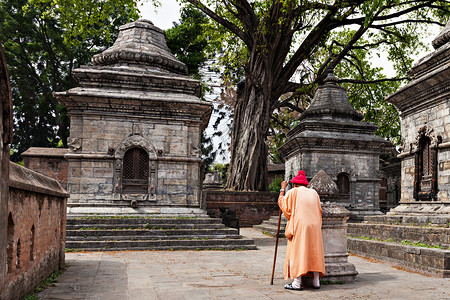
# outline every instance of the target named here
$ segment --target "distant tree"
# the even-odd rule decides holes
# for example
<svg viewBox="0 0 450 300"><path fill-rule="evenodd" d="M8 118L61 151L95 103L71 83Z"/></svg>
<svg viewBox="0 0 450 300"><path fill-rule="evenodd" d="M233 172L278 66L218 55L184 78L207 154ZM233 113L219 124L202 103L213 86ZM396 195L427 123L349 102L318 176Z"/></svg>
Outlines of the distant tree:
<svg viewBox="0 0 450 300"><path fill-rule="evenodd" d="M115 40L119 26L138 18L137 0L107 0L99 2L88 0L1 0L0 5L0 39L3 44L12 87L15 121L12 160L19 160L20 154L31 146L56 147L61 140L66 147L69 133L69 120L65 108L53 97L53 92L66 90L76 86L70 71L80 65L88 63L92 55L106 49Z"/></svg>
<svg viewBox="0 0 450 300"><path fill-rule="evenodd" d="M210 26L209 18L203 13L191 5L187 5L181 8L181 14L179 22L174 22L173 27L165 31L167 44L172 53L181 61L187 65L189 75L202 81L202 96L209 90L207 85L201 75L200 69L205 66L207 59L207 52L209 36L206 29ZM216 152L212 142L212 138L204 133L202 133L202 153L203 169L206 174L214 161L216 156Z"/></svg>
<svg viewBox="0 0 450 300"><path fill-rule="evenodd" d="M190 5L187 5L181 8L181 14L179 22L174 22L173 27L165 31L167 44L173 54L181 61L187 65L189 74L195 78L200 79L200 69L205 63L207 59L207 54L206 50L208 46L208 38L205 27L209 25L209 20L207 16L199 10Z"/></svg>
<svg viewBox="0 0 450 300"><path fill-rule="evenodd" d="M226 188L234 190L263 190L267 188L266 180L268 147L266 141L270 128L270 121L274 111L281 111L285 107L301 112L304 108L295 106L293 102L307 102L317 85L322 83L329 70L334 70L342 83L369 84L368 88L356 87L349 92L350 99L359 94L364 101L359 108L367 111L368 115L384 107L380 101L370 102L377 93L393 90L394 86L373 85L407 79L406 71L411 65L411 56L421 48L420 36L427 33L427 25L433 24L444 25L449 15L449 2L433 0L394 0L340 1L270 0L258 1L236 0L183 0L199 8L216 23L215 33L221 36L222 50L218 51L223 65L229 70L225 73L233 77L237 87L237 98L233 111L234 117L231 144L231 159ZM396 78L387 78L366 62L381 48L385 49L397 72ZM297 81L291 81L295 74ZM288 95L283 101L282 95Z"/></svg>

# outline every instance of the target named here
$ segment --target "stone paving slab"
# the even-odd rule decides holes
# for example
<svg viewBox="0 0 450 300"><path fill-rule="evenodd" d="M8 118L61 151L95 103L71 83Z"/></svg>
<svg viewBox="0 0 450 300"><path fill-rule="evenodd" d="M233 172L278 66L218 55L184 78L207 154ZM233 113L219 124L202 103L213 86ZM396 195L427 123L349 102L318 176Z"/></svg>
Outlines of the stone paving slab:
<svg viewBox="0 0 450 300"><path fill-rule="evenodd" d="M241 234L255 240L259 250L239 251L144 251L67 253L65 258L70 267L60 277L55 286L47 289L39 294L40 299L99 299L103 300L118 299L155 299L168 300L187 299L306 299L310 298L321 299L450 299L450 279L434 278L394 268L389 264L365 259L351 255L348 260L355 265L358 272L355 283L340 285L322 285L321 290L306 289L302 291L289 291L282 288L288 281L284 281L282 273L286 244L285 239L281 239L278 253L274 285L270 285L275 240L252 228L242 228Z"/></svg>

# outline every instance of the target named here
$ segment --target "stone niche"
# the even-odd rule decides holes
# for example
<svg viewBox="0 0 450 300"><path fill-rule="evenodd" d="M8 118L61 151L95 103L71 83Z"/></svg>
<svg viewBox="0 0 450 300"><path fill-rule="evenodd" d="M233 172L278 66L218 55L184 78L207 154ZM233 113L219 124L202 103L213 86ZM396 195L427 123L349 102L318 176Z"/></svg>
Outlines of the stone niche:
<svg viewBox="0 0 450 300"><path fill-rule="evenodd" d="M161 212L161 209L145 210L145 208L201 207L201 134L209 120L213 105L201 99L201 83L187 75L187 67L171 53L166 44L164 32L149 21L142 19L120 27L119 35L113 46L92 58L92 66L82 66L72 72L80 86L64 92L56 93L57 99L67 108L71 121L69 143L69 151L65 156L69 163L68 189L70 193L69 208L82 207L132 207L143 212Z"/></svg>
<svg viewBox="0 0 450 300"><path fill-rule="evenodd" d="M450 214L450 80L450 21L432 43L435 51L421 59L416 63L409 73L412 78L411 82L393 94L387 97L387 101L393 103L401 113L401 127L402 141L401 152L398 156L401 160L401 193L400 206L394 209L392 212L430 214Z"/></svg>
<svg viewBox="0 0 450 300"><path fill-rule="evenodd" d="M380 214L379 207L379 190L380 186L379 169L379 162L380 154L385 152L392 147L391 143L374 135L376 128L374 124L361 121L364 117L352 107L348 99L345 89L337 85L335 76L330 72L323 84L317 88L315 95L310 105L299 117L300 124L288 133L286 143L280 147L279 151L285 160L286 179L290 180L296 175L300 169L305 170L307 177L321 170L325 171L337 184L340 193L332 200L346 207L354 214L354 218L360 219L366 215Z"/></svg>

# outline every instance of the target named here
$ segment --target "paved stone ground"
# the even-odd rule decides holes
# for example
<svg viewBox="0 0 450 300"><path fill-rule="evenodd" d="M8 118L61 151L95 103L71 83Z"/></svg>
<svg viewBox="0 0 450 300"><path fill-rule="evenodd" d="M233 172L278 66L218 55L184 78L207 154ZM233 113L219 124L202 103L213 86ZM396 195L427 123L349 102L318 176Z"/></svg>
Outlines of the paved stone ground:
<svg viewBox="0 0 450 300"><path fill-rule="evenodd" d="M270 284L275 239L268 237L253 229L243 228L240 234L255 239L259 250L241 251L150 251L67 253L66 258L69 268L60 277L56 285L39 294L40 299L160 299L164 300L185 299L328 299L450 299L450 279L434 278L394 268L389 264L364 259L351 255L348 260L355 265L359 273L355 283L339 285L322 285L320 290L306 289L302 291L289 291L283 289L284 284L289 283L282 278L282 272L285 250L285 240L280 240L274 284Z"/></svg>

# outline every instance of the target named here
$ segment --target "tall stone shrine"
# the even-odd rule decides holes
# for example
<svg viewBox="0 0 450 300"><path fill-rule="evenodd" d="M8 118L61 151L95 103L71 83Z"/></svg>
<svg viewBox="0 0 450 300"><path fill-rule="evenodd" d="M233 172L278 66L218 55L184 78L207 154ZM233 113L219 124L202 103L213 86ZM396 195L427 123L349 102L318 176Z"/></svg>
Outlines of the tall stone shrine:
<svg viewBox="0 0 450 300"><path fill-rule="evenodd" d="M201 168L201 133L207 125L212 111L212 105L201 99L201 83L187 75L187 67L172 54L166 44L164 32L149 21L142 19L120 27L119 35L112 47L92 57L92 65L74 69L73 74L79 86L56 94L57 99L67 108L70 119L69 151L65 156L69 163L68 188L70 195L68 206L69 213L178 213L201 212L202 201L200 176Z"/></svg>
<svg viewBox="0 0 450 300"><path fill-rule="evenodd" d="M402 140L401 153L397 156L401 158L401 184L402 190L401 194L400 205L392 210L391 214L410 214L442 216L444 221L449 219L450 213L450 20L437 37L433 40L432 44L435 50L418 61L409 73L412 78L411 82L393 94L388 96L386 100L394 104L399 110L401 114L401 130Z"/></svg>
<svg viewBox="0 0 450 300"><path fill-rule="evenodd" d="M279 151L285 160L285 172L287 179L293 178L301 168L305 171L307 176L312 177L321 170L325 171L338 186L339 192L333 201L343 205L351 211L354 219L361 219L365 216L381 214L379 210L379 190L380 186L379 169L379 161L380 155L392 147L391 143L375 135L376 126L371 123L361 121L364 117L351 106L345 89L337 84L337 78L330 72L324 81L324 84L318 87L309 107L300 116L298 125L288 133L286 143L280 147Z"/></svg>

